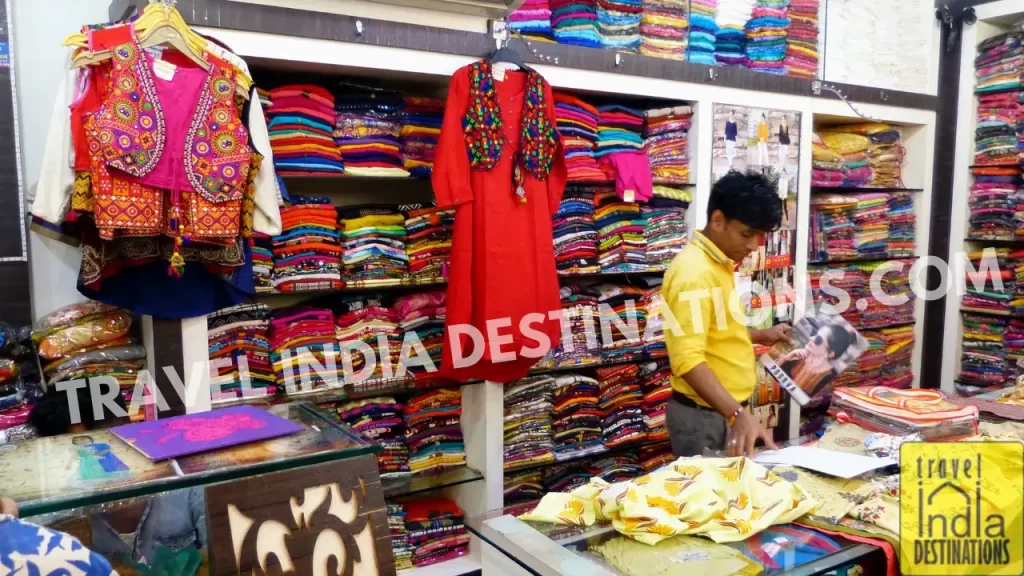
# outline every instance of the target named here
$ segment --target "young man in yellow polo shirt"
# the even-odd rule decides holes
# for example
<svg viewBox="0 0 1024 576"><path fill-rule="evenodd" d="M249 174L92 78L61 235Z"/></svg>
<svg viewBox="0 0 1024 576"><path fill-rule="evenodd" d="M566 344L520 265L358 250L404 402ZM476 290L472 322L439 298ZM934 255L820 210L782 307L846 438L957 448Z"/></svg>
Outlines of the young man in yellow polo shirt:
<svg viewBox="0 0 1024 576"><path fill-rule="evenodd" d="M758 437L774 448L770 434L758 422L746 406L757 382L753 342L769 345L781 339L789 339L790 326L781 324L766 330L748 329L742 306L735 291L735 265L760 246L765 234L778 228L782 218L782 202L775 188L762 174L731 171L713 185L707 210L708 222L702 231L694 233L689 243L672 262L665 274L662 291L665 305L669 306L678 326L666 326L665 334L672 370L671 385L674 393L665 410L675 456L701 455L705 449L725 450L729 456L752 455Z"/></svg>

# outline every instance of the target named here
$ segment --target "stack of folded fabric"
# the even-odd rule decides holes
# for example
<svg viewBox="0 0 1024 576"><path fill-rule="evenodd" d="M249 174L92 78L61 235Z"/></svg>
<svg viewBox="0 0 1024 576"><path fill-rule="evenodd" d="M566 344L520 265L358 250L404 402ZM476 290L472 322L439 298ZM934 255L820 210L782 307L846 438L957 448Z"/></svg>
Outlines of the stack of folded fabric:
<svg viewBox="0 0 1024 576"><path fill-rule="evenodd" d="M689 183L688 148L688 139L687 135L691 125L692 109L689 105L680 105L674 107L654 109L646 111L644 151L648 158L653 179L660 182Z"/></svg>
<svg viewBox="0 0 1024 576"><path fill-rule="evenodd" d="M872 171L872 177L867 186L882 188L902 188L902 162L906 152L900 144L901 134L897 128L891 125L882 123L864 123L843 127L847 131L868 137L869 143L867 150L868 161Z"/></svg>
<svg viewBox="0 0 1024 576"><path fill-rule="evenodd" d="M431 291L397 298L391 308L398 319L404 342L406 333L413 332L428 355L435 369L440 368L443 352L444 327L446 316L446 291ZM417 366L408 368L412 373L421 373L423 368Z"/></svg>
<svg viewBox="0 0 1024 576"><path fill-rule="evenodd" d="M1015 267L1009 259L1009 250L1004 248L988 248L967 253L971 268L979 272L973 273L969 271L965 282L965 291L961 303L961 309L986 313L1009 314L1012 301L1017 290L1016 274ZM983 268L988 270L982 275Z"/></svg>
<svg viewBox="0 0 1024 576"><path fill-rule="evenodd" d="M745 46L746 42L744 27L751 18L755 4L755 0L732 0L718 3L716 23L718 27L715 39L715 58L718 64L729 66L742 66L746 60Z"/></svg>
<svg viewBox="0 0 1024 576"><path fill-rule="evenodd" d="M644 418L647 429L647 440L652 443L665 441L669 439L669 432L666 422L666 405L668 400L672 395L672 390L670 385L671 367L667 360L648 362L639 365L639 371L644 392L643 409Z"/></svg>
<svg viewBox="0 0 1024 576"><path fill-rule="evenodd" d="M646 246L646 264L653 270L664 269L685 246L688 238L688 230L686 218L686 210L690 202L689 191L676 190L657 185L654 189L654 196L648 204L641 207L641 215L644 222L644 235ZM685 198L680 201L675 198Z"/></svg>
<svg viewBox="0 0 1024 576"><path fill-rule="evenodd" d="M590 459L584 459L554 465L544 468L543 485L544 492L569 492L588 483L592 476L588 470Z"/></svg>
<svg viewBox="0 0 1024 576"><path fill-rule="evenodd" d="M1013 284L1014 288L1014 298L1011 302L1010 315L1024 317L1024 249L1019 249L1009 253L1006 259L1007 264L1012 273L1009 282Z"/></svg>
<svg viewBox="0 0 1024 576"><path fill-rule="evenodd" d="M689 0L644 0L640 31L643 39L639 49L641 54L677 60L685 60L688 41L689 15Z"/></svg>
<svg viewBox="0 0 1024 576"><path fill-rule="evenodd" d="M851 368L844 371L831 383L832 387L849 386L865 386L882 385L882 372L887 356L887 349L884 336L878 331L866 330L860 333L868 343L868 346L856 362L856 369ZM826 407L831 398L830 394L825 400Z"/></svg>
<svg viewBox="0 0 1024 576"><path fill-rule="evenodd" d="M598 32L598 13L597 0L549 0L551 12L551 21L554 38L559 44L568 44L596 48L601 47L601 37Z"/></svg>
<svg viewBox="0 0 1024 576"><path fill-rule="evenodd" d="M276 380L270 357L270 342L268 336L271 310L265 303L244 303L217 311L207 316L209 356L211 362L225 358L231 359L231 366L218 367L217 376L211 376L210 386L215 391L219 390L221 397L240 397L244 393L263 395L274 395Z"/></svg>
<svg viewBox="0 0 1024 576"><path fill-rule="evenodd" d="M404 222L406 251L408 259L408 268L410 276L415 279L434 279L447 277L448 269L450 264L452 237L454 226L455 210L435 207L413 209L406 213Z"/></svg>
<svg viewBox="0 0 1024 576"><path fill-rule="evenodd" d="M602 359L610 362L629 361L642 356L644 349L642 337L646 327L646 312L643 306L645 291L635 286L623 285L601 284L596 287L599 291L599 301L602 327L608 324L612 338L610 342L601 335Z"/></svg>
<svg viewBox="0 0 1024 576"><path fill-rule="evenodd" d="M340 420L350 427L364 439L381 447L381 451L376 455L380 476L384 478L409 474L409 451L405 441L405 427L402 415L402 405L392 397L378 397L348 402L337 406L336 411Z"/></svg>
<svg viewBox="0 0 1024 576"><path fill-rule="evenodd" d="M557 212L552 218L552 230L556 268L560 274L582 274L595 273L600 270L597 245L598 235L594 220L594 191L590 188L582 186L567 186L564 192Z"/></svg>
<svg viewBox="0 0 1024 576"><path fill-rule="evenodd" d="M852 213L855 227L854 244L858 258L883 258L887 256L888 242L888 221L886 217L888 210L888 195L880 193L856 195L857 204Z"/></svg>
<svg viewBox="0 0 1024 576"><path fill-rule="evenodd" d="M553 409L551 423L554 441L554 456L557 461L563 461L605 451L602 441L602 430L601 425L603 414L600 408L599 383L592 378L577 374L566 374L556 378L552 392Z"/></svg>
<svg viewBox="0 0 1024 576"><path fill-rule="evenodd" d="M599 160L610 154L618 152L642 151L644 143L643 137L644 127L644 113L639 110L616 104L598 106L599 118L598 134L595 155ZM606 179L614 179L614 173L609 174L609 168L602 164L601 168L607 175Z"/></svg>
<svg viewBox="0 0 1024 576"><path fill-rule="evenodd" d="M341 297L333 304L336 313L335 324L335 333L342 350L351 350L353 375L345 375L352 379L356 374L355 388L360 389L370 387L378 380L394 373L401 351L402 339L396 314L386 306L381 296L372 294L355 297ZM375 363L371 371L365 364L366 360L359 351L360 344L368 346L373 352Z"/></svg>
<svg viewBox="0 0 1024 576"><path fill-rule="evenodd" d="M812 154L812 186L819 187L842 187L845 181L845 171L842 155L828 147L817 132L813 134Z"/></svg>
<svg viewBox="0 0 1024 576"><path fill-rule="evenodd" d="M335 99L329 91L319 86L303 85L282 86L269 92L274 105L266 109L269 137L271 143L276 174L284 176L293 175L339 175L345 172L344 165L333 136Z"/></svg>
<svg viewBox="0 0 1024 576"><path fill-rule="evenodd" d="M974 179L969 195L969 221L968 238L990 240L1010 240L1016 238L1022 227L1017 207L1024 194L1024 181L1021 177L1019 166L976 166L971 169Z"/></svg>
<svg viewBox="0 0 1024 576"><path fill-rule="evenodd" d="M342 262L341 275L344 282L390 280L403 278L408 275L409 261L405 243L406 233L404 215L394 207L372 206L352 206L338 209L342 241Z"/></svg>
<svg viewBox="0 0 1024 576"><path fill-rule="evenodd" d="M116 379L125 402L130 403L139 372L146 368L147 350L131 332L133 317L129 311L96 302L85 302L64 307L48 315L43 328L39 323L32 336L37 342L43 377L41 384L47 389L54 389L59 382L105 377ZM11 390L9 384L0 386L10 393L0 395L0 410L21 417L26 408L22 403L26 399L22 390ZM12 372L18 372L17 364L6 358L0 364L0 375L6 376L5 381L11 380ZM14 343L15 333L8 327L1 333L3 338Z"/></svg>
<svg viewBox="0 0 1024 576"><path fill-rule="evenodd" d="M410 398L403 408L406 427L406 440L410 454L409 467L414 474L436 470L465 464L465 452L461 427L462 397L460 388L440 389Z"/></svg>
<svg viewBox="0 0 1024 576"><path fill-rule="evenodd" d="M987 94L1005 92L1015 92L1019 90L1020 86L1018 73L1020 68L1019 63L1021 55L1024 54L1024 34L1019 29L1011 32L996 35L981 42L977 47L978 54L974 61L977 80L975 90L976 94Z"/></svg>
<svg viewBox="0 0 1024 576"><path fill-rule="evenodd" d="M401 115L401 126L399 138L404 167L413 177L425 179L431 176L444 112L444 101L438 99L422 97L407 97Z"/></svg>
<svg viewBox="0 0 1024 576"><path fill-rule="evenodd" d="M1003 346L1002 337L1009 324L1008 319L978 314L966 313L962 315L963 331L961 361L961 369L959 380L966 384L985 387L1004 384L1012 377Z"/></svg>
<svg viewBox="0 0 1024 576"><path fill-rule="evenodd" d="M581 285L565 285L560 288L560 300L563 312L569 324L572 340L572 349L567 349L564 342L560 340L554 346L553 355L555 367L560 368L598 364L601 360L599 299L600 291L593 286Z"/></svg>
<svg viewBox="0 0 1024 576"><path fill-rule="evenodd" d="M330 365L327 357L338 358L338 346L335 334L334 315L331 310L299 306L276 310L271 317L269 332L272 362L278 387L290 394L315 389L340 386L342 382L336 371L329 372L320 368Z"/></svg>
<svg viewBox="0 0 1024 576"><path fill-rule="evenodd" d="M818 47L819 39L818 19L819 15L819 0L790 0L788 14L790 21L787 37L786 57L784 61L789 75L805 78L817 78L819 57Z"/></svg>
<svg viewBox="0 0 1024 576"><path fill-rule="evenodd" d="M977 81L975 93L978 97L974 165L1017 165L1017 120L1020 115L1021 105L1019 101L1021 86L1018 75L1021 55L1024 51L1020 32L1008 35L1002 35L985 41L979 48L980 53L975 62ZM988 51L981 48L991 44L992 48Z"/></svg>
<svg viewBox="0 0 1024 576"><path fill-rule="evenodd" d="M717 21L719 0L690 0L690 28L688 52L688 61L695 63L709 65L716 65L717 61L715 57L716 39L719 29Z"/></svg>
<svg viewBox="0 0 1024 576"><path fill-rule="evenodd" d="M0 332L3 336L4 344L0 353L0 445L17 443L39 437L41 433L29 420L37 399L44 394L43 382L39 376L40 358L33 339L42 339L52 330L65 327L88 314L113 307L89 301L62 308L43 318L32 327L26 326L16 327L0 322ZM137 419L144 416L141 411ZM81 410L91 410L89 406Z"/></svg>
<svg viewBox="0 0 1024 576"><path fill-rule="evenodd" d="M525 0L518 8L510 13L508 17L508 25L511 30L525 36L548 38L552 37L551 9L548 0Z"/></svg>
<svg viewBox="0 0 1024 576"><path fill-rule="evenodd" d="M1020 362L1024 359L1024 320L1016 318L1010 320L1003 335L1003 343L1008 363L1014 366L1020 366Z"/></svg>
<svg viewBox="0 0 1024 576"><path fill-rule="evenodd" d="M809 254L812 261L847 260L858 257L854 242L856 228L852 214L857 205L857 198L853 196L846 196L835 194L816 194L812 196L810 246Z"/></svg>
<svg viewBox="0 0 1024 576"><path fill-rule="evenodd" d="M412 563L418 568L447 561L468 554L469 538L465 528L463 512L454 501L444 498L434 499L419 499L403 502L406 512L406 526L410 543L414 548Z"/></svg>
<svg viewBox="0 0 1024 576"><path fill-rule="evenodd" d="M361 176L386 176L409 177L409 172L405 169L400 140L402 125L401 111L405 103L404 95L397 91L343 83L335 99L335 119L333 135L344 163L347 174Z"/></svg>
<svg viewBox="0 0 1024 576"><path fill-rule="evenodd" d="M608 177L600 170L594 155L594 148L598 139L599 115L598 109L571 94L554 91L556 123L557 129L562 139L566 157L567 179L571 181L604 181Z"/></svg>
<svg viewBox="0 0 1024 576"><path fill-rule="evenodd" d="M257 292L268 292L273 290L272 282L274 269L273 250L273 238L265 234L253 232L253 237L252 256L254 283Z"/></svg>
<svg viewBox="0 0 1024 576"><path fill-rule="evenodd" d="M887 328L880 331L886 346L886 360L882 373L882 385L894 388L910 388L913 382L912 359L914 344L914 326L897 327Z"/></svg>
<svg viewBox="0 0 1024 576"><path fill-rule="evenodd" d="M554 445L552 433L552 390L555 380L549 376L538 376L524 379L505 386L504 394L504 470L512 470L535 465L554 462Z"/></svg>
<svg viewBox="0 0 1024 576"><path fill-rule="evenodd" d="M282 292L337 289L342 286L339 267L341 253L336 211L329 198L293 196L290 204L281 208L282 234L273 238L274 270L272 284L274 289Z"/></svg>
<svg viewBox="0 0 1024 576"><path fill-rule="evenodd" d="M822 143L841 157L844 178L843 187L866 187L873 177L873 173L868 156L868 149L872 142L865 136L846 131L844 127L835 127L819 134Z"/></svg>
<svg viewBox="0 0 1024 576"><path fill-rule="evenodd" d="M644 232L645 223L638 203L621 201L613 189L598 189L595 194L594 222L598 232L598 256L601 272L635 272L646 271L648 267L646 256L647 247Z"/></svg>
<svg viewBox="0 0 1024 576"><path fill-rule="evenodd" d="M914 213L913 198L910 193L898 192L890 195L887 200L887 213L888 235L886 252L889 257L912 257L916 250L916 217Z"/></svg>
<svg viewBox="0 0 1024 576"><path fill-rule="evenodd" d="M597 459L587 464L587 472L594 476L611 483L634 479L642 475L644 471L637 456L633 454L621 454L613 456L606 456Z"/></svg>
<svg viewBox="0 0 1024 576"><path fill-rule="evenodd" d="M745 49L746 57L745 66L756 71L782 75L786 73L785 61L787 49L787 32L790 22L787 8L790 0L757 0L752 13L752 19L747 22L745 28L746 42Z"/></svg>
<svg viewBox="0 0 1024 576"><path fill-rule="evenodd" d="M666 441L647 445L640 448L638 454L643 473L648 474L677 460L672 451L671 443Z"/></svg>
<svg viewBox="0 0 1024 576"><path fill-rule="evenodd" d="M510 473L504 476L503 494L505 506L537 500L543 497L546 492L543 485L543 478L545 473L546 469L533 469Z"/></svg>
<svg viewBox="0 0 1024 576"><path fill-rule="evenodd" d="M840 290L845 293L851 303L863 303L840 310L842 317L859 330L914 323L914 303L916 296L911 289L908 273L913 261L881 261L839 265L833 264L808 266L808 274L815 301L838 307L842 301L834 292ZM900 272L895 269L887 270L881 279L879 288L890 299L884 303L872 293L871 279L876 270L894 264L904 266ZM822 276L829 273L829 284L832 288L832 295L821 291ZM905 300L897 305L896 299Z"/></svg>
<svg viewBox="0 0 1024 576"><path fill-rule="evenodd" d="M386 509L390 536L396 571L408 570L413 568L413 548L409 541L408 531L406 527L407 514L404 507L400 504L387 502Z"/></svg>
<svg viewBox="0 0 1024 576"><path fill-rule="evenodd" d="M599 407L604 416L602 420L602 443L610 450L641 443L647 438L647 428L643 412L644 396L643 389L640 383L638 367L634 364L626 364L620 366L597 368L600 399Z"/></svg>
<svg viewBox="0 0 1024 576"><path fill-rule="evenodd" d="M619 49L637 49L641 44L640 27L643 5L641 0L597 0L598 31L602 48Z"/></svg>
<svg viewBox="0 0 1024 576"><path fill-rule="evenodd" d="M663 358L668 354L665 340L662 311L663 301L660 284L646 290L642 301L646 321L644 331L642 335L644 347L644 356L648 358Z"/></svg>

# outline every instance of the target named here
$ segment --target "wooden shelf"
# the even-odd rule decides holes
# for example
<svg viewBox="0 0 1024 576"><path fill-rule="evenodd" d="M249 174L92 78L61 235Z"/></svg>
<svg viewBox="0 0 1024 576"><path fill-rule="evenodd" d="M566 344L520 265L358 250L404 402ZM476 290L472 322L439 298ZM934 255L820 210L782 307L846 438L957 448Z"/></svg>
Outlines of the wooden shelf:
<svg viewBox="0 0 1024 576"><path fill-rule="evenodd" d="M834 187L812 186L811 193L836 193L841 194L880 193L903 192L913 192L911 193L923 192L923 189L915 188L877 187L879 188L867 187Z"/></svg>
<svg viewBox="0 0 1024 576"><path fill-rule="evenodd" d="M882 257L858 258L850 259L823 260L819 261L808 261L808 265L835 264L861 263L876 262L911 260L919 258L919 256Z"/></svg>

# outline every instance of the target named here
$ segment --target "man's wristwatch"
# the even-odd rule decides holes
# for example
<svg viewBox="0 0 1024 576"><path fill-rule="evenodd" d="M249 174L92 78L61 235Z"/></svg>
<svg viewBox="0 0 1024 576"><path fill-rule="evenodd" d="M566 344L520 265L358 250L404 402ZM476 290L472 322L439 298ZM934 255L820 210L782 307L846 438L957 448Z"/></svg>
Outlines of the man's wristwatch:
<svg viewBox="0 0 1024 576"><path fill-rule="evenodd" d="M727 419L727 424L729 428L733 427L738 416L741 412L743 410L743 406L741 404Z"/></svg>

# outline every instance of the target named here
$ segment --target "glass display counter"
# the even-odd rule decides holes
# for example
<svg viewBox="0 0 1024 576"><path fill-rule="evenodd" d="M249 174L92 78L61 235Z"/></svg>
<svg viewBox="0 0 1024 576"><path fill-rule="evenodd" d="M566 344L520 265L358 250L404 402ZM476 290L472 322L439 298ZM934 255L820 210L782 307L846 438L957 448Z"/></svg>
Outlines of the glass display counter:
<svg viewBox="0 0 1024 576"><path fill-rule="evenodd" d="M794 576L826 575L851 576L886 573L886 557L881 548L815 532L807 528L794 525L774 526L742 542L719 545L701 537L681 536L663 541L656 546L648 546L618 534L609 524L581 527L521 521L518 516L532 509L533 503L508 508L469 518L467 528L485 543L482 555L483 572L489 576L669 576L679 574Z"/></svg>
<svg viewBox="0 0 1024 576"><path fill-rule="evenodd" d="M332 564L342 573L394 574L383 492L373 454L380 448L362 440L345 427L329 421L304 402L264 407L270 412L302 426L300 433L155 463L108 431L99 430L0 446L0 493L17 501L22 519L74 535L87 547L107 558L120 574L265 574L274 573L325 574Z"/></svg>

